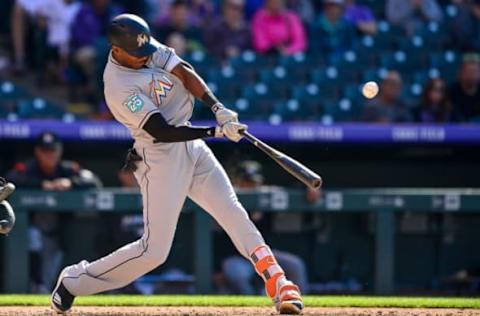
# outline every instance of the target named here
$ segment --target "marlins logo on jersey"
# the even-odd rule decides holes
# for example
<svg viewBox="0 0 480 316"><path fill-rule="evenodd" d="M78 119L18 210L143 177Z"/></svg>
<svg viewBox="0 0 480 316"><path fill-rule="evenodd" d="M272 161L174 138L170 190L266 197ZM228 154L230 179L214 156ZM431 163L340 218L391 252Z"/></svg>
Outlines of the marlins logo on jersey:
<svg viewBox="0 0 480 316"><path fill-rule="evenodd" d="M150 84L150 91L152 98L156 100L157 105L159 105L162 103L162 99L167 97L168 92L172 89L174 85L168 78L164 77L163 76L162 80L152 80Z"/></svg>

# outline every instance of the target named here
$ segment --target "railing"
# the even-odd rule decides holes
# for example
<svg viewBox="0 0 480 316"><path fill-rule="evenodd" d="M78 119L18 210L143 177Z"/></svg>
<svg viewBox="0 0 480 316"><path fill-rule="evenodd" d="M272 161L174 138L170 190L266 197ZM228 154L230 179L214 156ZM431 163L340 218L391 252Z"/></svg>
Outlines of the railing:
<svg viewBox="0 0 480 316"><path fill-rule="evenodd" d="M480 212L480 189L409 189L327 190L323 192L323 198L314 204L307 203L302 190L286 190L271 187L259 189L258 191L246 193L239 192L239 197L246 209L259 210L266 212L372 212L376 213L375 236L375 246L374 289L377 294L392 294L394 287L394 273L395 221L394 212L399 211L438 212ZM17 190L10 200L15 209L17 219L15 229L5 238L4 259L4 290L9 293L22 293L28 290L28 238L27 232L29 212L79 212L87 210L91 211L123 213L135 211L141 212L142 202L139 192L114 189L96 191L56 192L30 191ZM212 245L211 218L188 199L183 210L194 214L194 268L197 291L203 293L211 292L212 276Z"/></svg>

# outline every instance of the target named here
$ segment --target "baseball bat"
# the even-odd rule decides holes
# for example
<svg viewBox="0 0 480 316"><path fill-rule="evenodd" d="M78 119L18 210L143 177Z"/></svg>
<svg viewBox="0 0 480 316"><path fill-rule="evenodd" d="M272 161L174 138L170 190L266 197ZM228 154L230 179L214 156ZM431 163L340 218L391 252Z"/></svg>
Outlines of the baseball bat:
<svg viewBox="0 0 480 316"><path fill-rule="evenodd" d="M309 187L314 189L319 188L322 184L322 178L317 174L299 162L295 160L287 155L273 148L260 140L248 132L243 130L242 134L248 141L261 150L292 175Z"/></svg>

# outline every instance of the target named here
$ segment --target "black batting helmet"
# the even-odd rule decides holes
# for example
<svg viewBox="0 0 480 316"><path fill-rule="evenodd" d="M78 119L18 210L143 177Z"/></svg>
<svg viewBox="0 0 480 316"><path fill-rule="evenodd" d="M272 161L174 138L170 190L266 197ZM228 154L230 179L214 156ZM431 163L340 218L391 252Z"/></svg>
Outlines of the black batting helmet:
<svg viewBox="0 0 480 316"><path fill-rule="evenodd" d="M144 57L150 55L156 51L159 45L159 44L151 35L150 29L146 21L134 14L122 14L115 17L110 23L107 32L108 39L111 44L119 47L126 51L129 54L138 57Z"/></svg>

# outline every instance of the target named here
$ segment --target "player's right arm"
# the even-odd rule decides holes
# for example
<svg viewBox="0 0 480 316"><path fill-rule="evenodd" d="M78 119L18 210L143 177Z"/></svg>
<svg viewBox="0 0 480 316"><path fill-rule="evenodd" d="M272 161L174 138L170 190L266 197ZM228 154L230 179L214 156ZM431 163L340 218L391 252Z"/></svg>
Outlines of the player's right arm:
<svg viewBox="0 0 480 316"><path fill-rule="evenodd" d="M162 45L152 57L154 64L171 73L180 79L187 90L196 98L200 100L214 112L218 124L221 128L223 134L231 140L237 142L242 138L241 131L249 128L244 124L239 123L237 113L225 107L216 97L204 81L196 72L192 66L177 56L172 48Z"/></svg>
<svg viewBox="0 0 480 316"><path fill-rule="evenodd" d="M143 128L145 131L155 138L155 142L179 142L210 137L223 137L220 127L211 127L175 126L169 125L160 113L154 113L146 122Z"/></svg>
<svg viewBox="0 0 480 316"><path fill-rule="evenodd" d="M120 91L114 88L117 85L107 82L105 86L105 94L106 100L116 119L131 128L138 129L142 129L154 138L154 142L180 142L209 137L222 137L221 127L202 127L180 126L173 126L168 123L158 109L149 98L134 86L125 87Z"/></svg>
<svg viewBox="0 0 480 316"><path fill-rule="evenodd" d="M239 123L237 113L227 108L222 104L208 87L204 81L188 63L181 62L170 71L181 80L188 91L195 97L201 100L204 104L210 108L215 115L218 124L222 129L223 134L229 139L233 141L238 142L242 137L241 131L248 129L247 125Z"/></svg>

